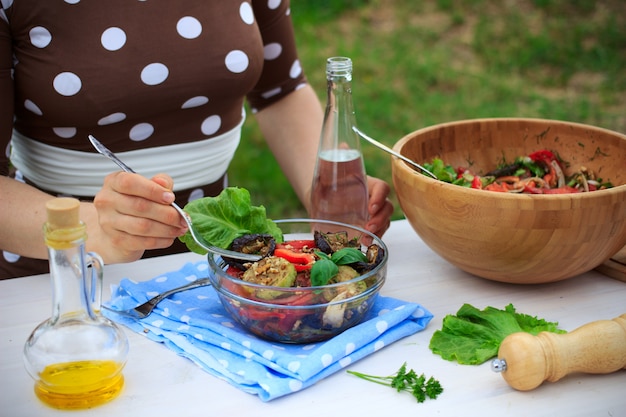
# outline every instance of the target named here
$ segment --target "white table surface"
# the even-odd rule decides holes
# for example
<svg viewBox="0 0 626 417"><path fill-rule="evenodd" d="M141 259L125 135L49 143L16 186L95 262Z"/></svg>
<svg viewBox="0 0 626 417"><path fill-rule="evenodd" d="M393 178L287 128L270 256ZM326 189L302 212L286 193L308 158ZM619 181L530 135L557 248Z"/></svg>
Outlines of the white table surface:
<svg viewBox="0 0 626 417"><path fill-rule="evenodd" d="M574 374L554 383L546 382L534 391L518 392L509 387L501 376L491 371L489 362L476 366L462 365L444 360L430 351L428 345L433 332L441 327L443 316L455 313L465 302L482 309L487 306L501 308L512 302L518 311L558 322L562 328L571 331L590 321L612 319L626 312L626 284L595 272L591 272L560 282L542 285L518 285L499 283L474 277L452 266L429 249L404 220L394 222L384 238L389 247L390 257L387 280L381 294L421 303L435 315L426 330L401 340L352 365L348 369L379 375L393 374L406 361L409 368L440 380L445 392L437 399L418 404L411 395L359 379L341 371L302 391L266 403L205 372L188 360L178 356L162 345L125 329L130 341L128 362L124 370L126 385L121 395L110 403L73 414L83 416L241 416L355 416L410 415L435 416L626 416L626 369L605 375ZM51 294L48 274L0 281L0 417L69 415L39 403L33 392L33 381L24 368L22 353L24 342L36 325L51 315ZM105 301L109 296L109 286L124 277L145 281L165 271L177 270L186 262L202 259L197 255L187 253L105 267Z"/></svg>

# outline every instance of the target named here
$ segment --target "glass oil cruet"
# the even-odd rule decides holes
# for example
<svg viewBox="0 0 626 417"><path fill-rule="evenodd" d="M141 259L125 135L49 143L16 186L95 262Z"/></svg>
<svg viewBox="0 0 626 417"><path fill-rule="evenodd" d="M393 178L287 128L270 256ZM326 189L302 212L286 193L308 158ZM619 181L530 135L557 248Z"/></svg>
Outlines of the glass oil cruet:
<svg viewBox="0 0 626 417"><path fill-rule="evenodd" d="M327 60L326 68L327 84L327 100L311 192L311 218L331 220L358 226L364 227L368 219L368 198L367 179L358 135L352 129L356 122L353 108L352 89L352 60L347 57L332 57Z"/></svg>
<svg viewBox="0 0 626 417"><path fill-rule="evenodd" d="M24 359L27 371L35 381L35 393L40 400L49 406L60 409L86 409L102 404L116 397L124 385L122 370L126 362L128 351L127 335L111 321L100 314L102 286L102 260L96 253L85 253L86 226L79 218L79 201L73 198L55 198L46 203L47 221L44 225L45 242L48 248L52 293L52 316L34 329L24 345Z"/></svg>

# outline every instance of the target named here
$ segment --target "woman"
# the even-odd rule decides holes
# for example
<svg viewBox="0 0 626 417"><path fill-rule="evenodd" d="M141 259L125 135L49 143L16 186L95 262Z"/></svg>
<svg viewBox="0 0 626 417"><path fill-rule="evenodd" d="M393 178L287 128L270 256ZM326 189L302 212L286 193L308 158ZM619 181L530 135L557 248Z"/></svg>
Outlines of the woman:
<svg viewBox="0 0 626 417"><path fill-rule="evenodd" d="M55 195L71 195L81 199L81 218L88 226L87 250L99 253L107 263L129 262L147 256L186 250L176 238L186 231L185 225L170 204L174 199L183 207L190 199L218 194L226 184L226 171L240 140L244 102L246 98L268 144L303 204L308 208L309 194L323 111L299 64L289 11L289 2L277 0L222 2L199 0L176 2L112 0L103 3L74 0L43 2L36 0L4 0L0 12L0 142L7 151L0 161L0 248L4 251L0 261L0 278L47 272L47 254L40 228L45 220L44 203ZM393 208L388 199L389 185L378 179L370 178L369 230L381 236L388 227ZM140 174L116 172L114 164L94 152L87 138L91 133Z"/></svg>

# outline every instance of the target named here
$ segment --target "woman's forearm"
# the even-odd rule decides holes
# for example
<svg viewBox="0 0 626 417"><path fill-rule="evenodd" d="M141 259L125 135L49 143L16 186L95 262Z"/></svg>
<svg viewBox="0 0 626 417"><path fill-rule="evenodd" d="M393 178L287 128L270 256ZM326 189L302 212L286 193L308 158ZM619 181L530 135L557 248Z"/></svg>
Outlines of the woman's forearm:
<svg viewBox="0 0 626 417"><path fill-rule="evenodd" d="M19 254L27 257L43 259L48 256L44 242L42 227L46 219L45 202L54 197L28 185L5 176L0 176L0 249Z"/></svg>
<svg viewBox="0 0 626 417"><path fill-rule="evenodd" d="M256 115L262 132L270 148L297 195L307 210L309 209L310 190L323 118L323 110L319 100L311 87L307 86L295 91L276 103L262 110Z"/></svg>

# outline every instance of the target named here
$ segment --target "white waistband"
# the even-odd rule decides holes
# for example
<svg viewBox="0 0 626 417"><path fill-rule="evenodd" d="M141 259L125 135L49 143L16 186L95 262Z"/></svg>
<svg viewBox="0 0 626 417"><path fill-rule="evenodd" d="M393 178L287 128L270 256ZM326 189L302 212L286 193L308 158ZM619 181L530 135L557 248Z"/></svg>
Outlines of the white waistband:
<svg viewBox="0 0 626 417"><path fill-rule="evenodd" d="M55 147L33 140L13 131L11 146L11 161L24 177L43 189L59 193L80 196L93 196L101 189L104 177L118 167L111 161L97 153L82 152ZM200 141L116 153L125 163L139 173L149 178L158 173L166 173L174 179L174 191L191 188L215 182L225 174L239 144L244 117L241 122L233 129L221 135Z"/></svg>

